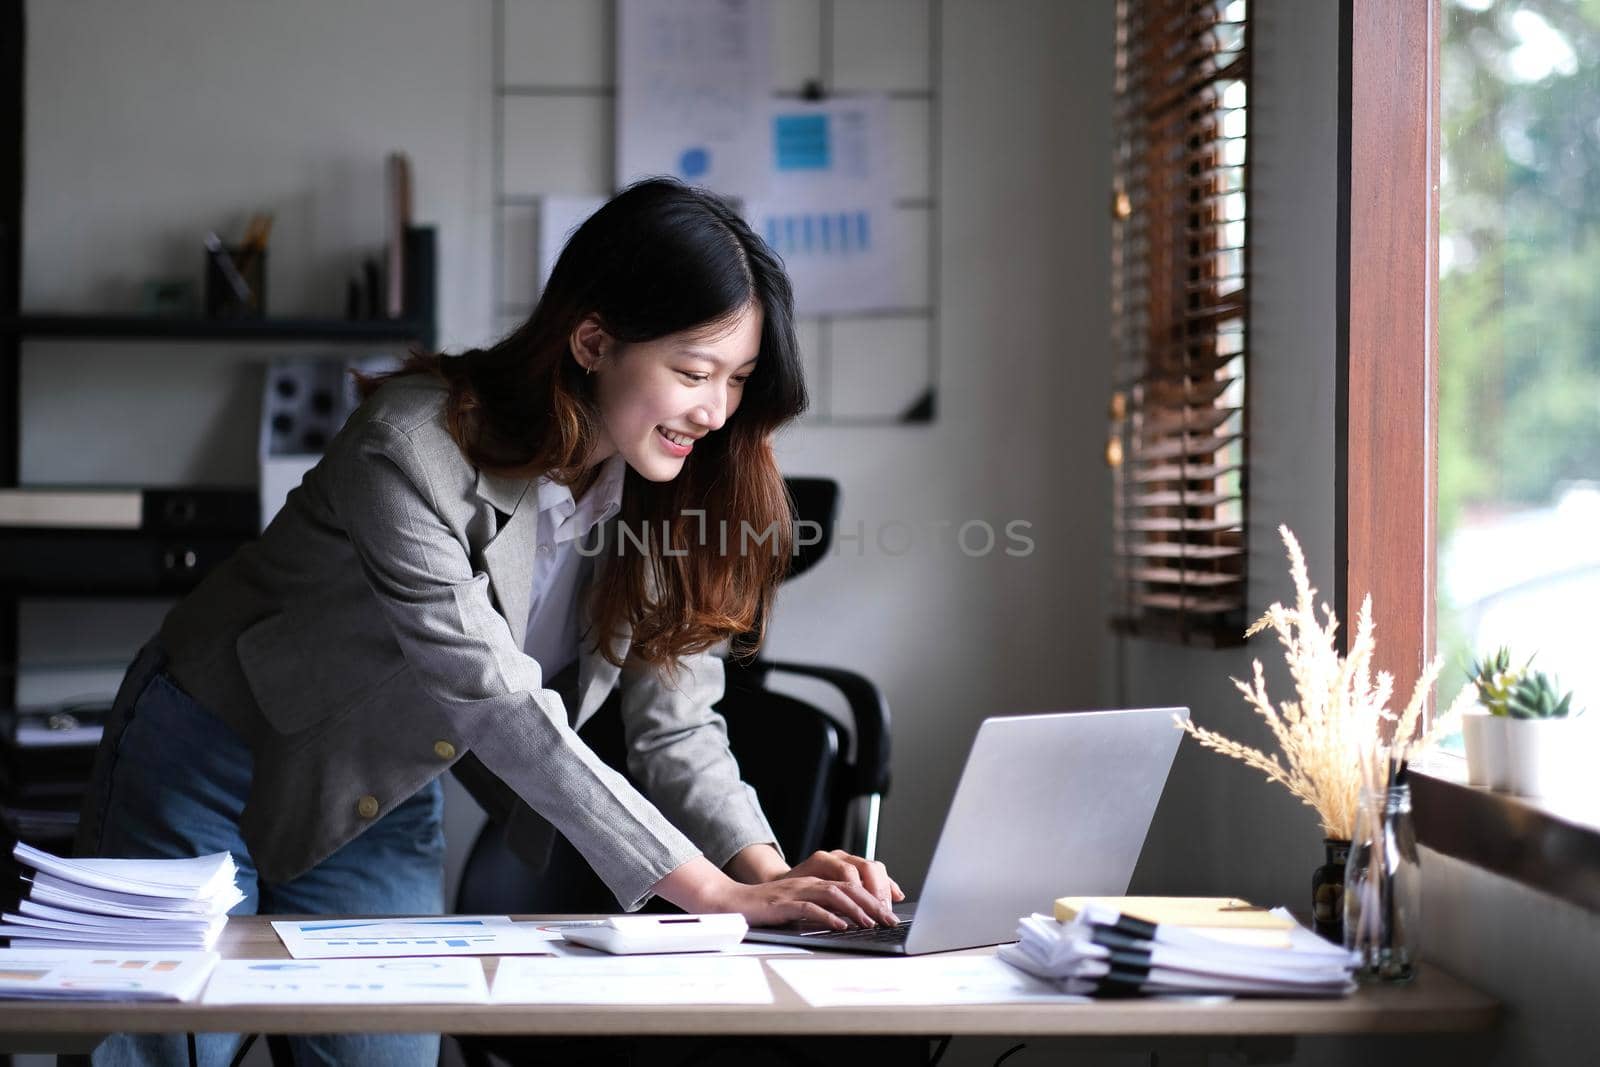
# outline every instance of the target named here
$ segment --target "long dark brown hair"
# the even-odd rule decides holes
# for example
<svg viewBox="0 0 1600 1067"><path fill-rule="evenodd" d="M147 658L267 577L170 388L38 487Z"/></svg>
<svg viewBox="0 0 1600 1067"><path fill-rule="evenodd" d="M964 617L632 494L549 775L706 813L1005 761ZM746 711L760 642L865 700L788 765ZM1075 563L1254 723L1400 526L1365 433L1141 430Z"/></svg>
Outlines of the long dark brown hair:
<svg viewBox="0 0 1600 1067"><path fill-rule="evenodd" d="M624 346L729 321L752 304L763 311L759 357L734 416L695 445L678 478L659 484L627 471L620 520L624 529L644 536L644 550L605 553L594 584L591 614L605 656L617 662L613 640L630 631L632 656L668 672L679 657L711 648L726 638L744 636L736 653L751 653L763 634L773 595L790 562L792 519L788 497L769 442L773 432L805 411L807 400L794 332L792 289L779 259L729 206L714 195L663 178L634 183L579 226L562 251L531 318L496 345L455 355L415 354L394 374L361 379L363 397L390 377L423 372L447 382L446 420L450 433L473 466L504 474L576 484L598 439L601 426L593 381L571 354L570 337L584 317L595 315L607 333ZM637 549L640 540L621 537L617 546Z"/></svg>

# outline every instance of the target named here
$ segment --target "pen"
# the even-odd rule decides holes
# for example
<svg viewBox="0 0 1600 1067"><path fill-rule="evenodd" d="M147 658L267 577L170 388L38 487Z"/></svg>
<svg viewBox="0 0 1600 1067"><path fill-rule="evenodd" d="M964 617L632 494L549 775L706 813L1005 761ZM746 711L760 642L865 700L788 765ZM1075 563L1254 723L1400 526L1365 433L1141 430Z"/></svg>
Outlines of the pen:
<svg viewBox="0 0 1600 1067"><path fill-rule="evenodd" d="M233 290L236 297L242 304L249 304L252 296L251 289L242 276L215 231L209 231L204 238L204 244L208 252L212 255L225 279Z"/></svg>
<svg viewBox="0 0 1600 1067"><path fill-rule="evenodd" d="M242 277L255 265L257 259L265 253L273 222L272 214L258 213L252 215L240 247L241 257L236 265Z"/></svg>

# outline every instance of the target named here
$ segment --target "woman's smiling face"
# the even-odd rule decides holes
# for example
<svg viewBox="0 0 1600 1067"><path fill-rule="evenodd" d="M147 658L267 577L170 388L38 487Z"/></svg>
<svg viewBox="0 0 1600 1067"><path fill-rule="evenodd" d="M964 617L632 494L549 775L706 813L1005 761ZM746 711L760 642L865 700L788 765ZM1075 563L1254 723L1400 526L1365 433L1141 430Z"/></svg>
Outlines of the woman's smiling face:
<svg viewBox="0 0 1600 1067"><path fill-rule="evenodd" d="M660 483L676 478L698 439L721 428L739 407L743 387L755 367L762 334L762 309L753 303L726 320L645 342L620 344L606 337L596 321L587 318L573 335L574 356L596 377L595 392L601 420L601 435L589 466L620 452L628 464L644 478Z"/></svg>

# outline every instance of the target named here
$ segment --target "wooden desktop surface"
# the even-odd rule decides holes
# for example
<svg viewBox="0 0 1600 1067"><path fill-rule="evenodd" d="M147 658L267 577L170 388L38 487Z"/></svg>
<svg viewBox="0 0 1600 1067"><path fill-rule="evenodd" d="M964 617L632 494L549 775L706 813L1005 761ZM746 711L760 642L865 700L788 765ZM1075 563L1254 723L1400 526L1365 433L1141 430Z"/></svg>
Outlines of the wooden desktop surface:
<svg viewBox="0 0 1600 1067"><path fill-rule="evenodd" d="M634 1035L1071 1035L1104 1037L1210 1035L1244 1036L1462 1032L1488 1029L1497 1021L1498 1003L1437 968L1425 966L1411 985L1364 987L1351 997L1333 1000L1243 999L1219 1004L1112 1000L1090 1004L811 1008L768 968L774 1003L767 1005L550 1005L326 1005L210 1006L199 1004L76 1004L0 1001L0 1035L87 1035L126 1031L280 1033L375 1032L439 1032L461 1034ZM276 916L231 918L217 949L227 958L289 958L269 923ZM491 982L497 959L486 957L484 963Z"/></svg>

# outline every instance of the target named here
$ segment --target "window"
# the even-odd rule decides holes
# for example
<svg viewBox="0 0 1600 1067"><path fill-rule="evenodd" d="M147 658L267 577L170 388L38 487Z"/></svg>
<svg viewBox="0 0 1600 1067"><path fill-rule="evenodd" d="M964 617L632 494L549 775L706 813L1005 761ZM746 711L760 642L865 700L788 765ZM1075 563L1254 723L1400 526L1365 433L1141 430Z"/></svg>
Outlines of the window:
<svg viewBox="0 0 1600 1067"><path fill-rule="evenodd" d="M1446 685L1453 690L1472 656L1506 644L1519 660L1537 652L1536 666L1557 675L1578 706L1600 712L1600 659L1593 654L1592 606L1600 597L1600 13L1593 6L1555 0L1448 0L1443 7L1439 268L1438 643L1450 662Z"/></svg>
<svg viewBox="0 0 1600 1067"><path fill-rule="evenodd" d="M1245 463L1248 290L1246 113L1249 61L1246 0L1120 0L1117 11L1112 291L1113 356L1117 365L1106 458L1113 471L1113 623L1122 632L1210 644L1238 643L1245 627Z"/></svg>

